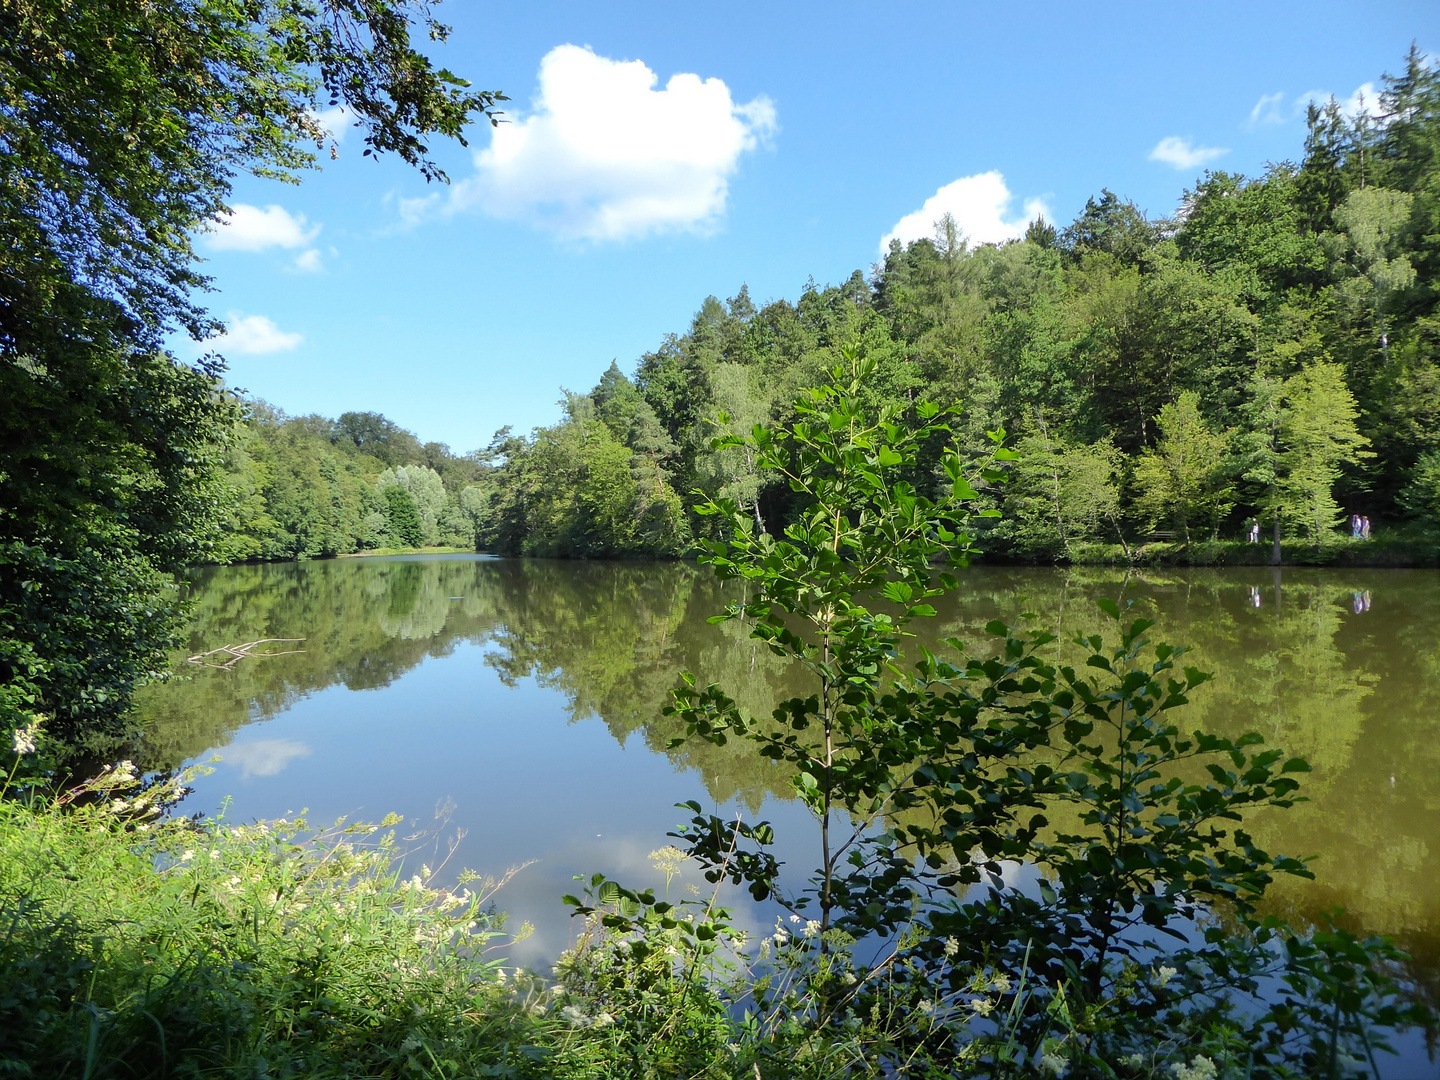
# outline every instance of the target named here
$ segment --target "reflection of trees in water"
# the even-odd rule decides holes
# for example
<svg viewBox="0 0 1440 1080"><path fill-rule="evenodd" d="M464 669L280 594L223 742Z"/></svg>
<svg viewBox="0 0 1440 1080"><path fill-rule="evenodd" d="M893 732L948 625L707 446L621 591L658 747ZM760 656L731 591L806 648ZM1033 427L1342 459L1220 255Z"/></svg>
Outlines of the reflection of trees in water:
<svg viewBox="0 0 1440 1080"><path fill-rule="evenodd" d="M1306 803L1254 815L1246 825L1267 850L1317 857L1314 883L1284 877L1271 891L1275 908L1303 920L1335 906L1345 907L1352 930L1390 934L1415 957L1411 972L1417 991L1434 1003L1440 996L1440 750L1440 575L1425 571L1283 571L1278 588L1269 570L1118 573L988 569L962 580L962 594L941 612L946 632L976 644L987 619L1033 610L1041 626L1064 628L1056 657L1072 658L1078 653L1065 643L1075 632L1099 630L1092 603L1099 596L1134 599L1138 611L1159 621L1152 635L1193 649L1188 662L1214 673L1214 681L1195 692L1184 725L1234 736L1251 730L1310 761L1315 771L1305 779ZM1371 610L1355 613L1352 597L1369 590Z"/></svg>
<svg viewBox="0 0 1440 1080"><path fill-rule="evenodd" d="M1159 620L1156 636L1192 647L1191 662L1216 674L1195 696L1187 725L1234 735L1250 729L1313 762L1306 804L1256 816L1252 827L1263 846L1289 853L1318 855L1318 885L1282 881L1274 902L1310 912L1341 903L1365 930L1390 933L1427 962L1418 979L1440 963L1440 599L1440 575L1424 571L1285 571L1278 588L1268 569L1184 572L983 568L968 572L926 631L927 646L956 635L977 651L987 647L984 623L1033 611L1037 625L1063 629L1054 656L1066 660L1073 632L1101 629L1092 601L1101 596L1135 599L1138 611ZM276 715L300 697L336 683L355 689L385 686L429 656L445 655L461 641L490 644L485 659L508 684L527 677L563 692L572 718L599 717L621 742L637 734L649 748L701 772L712 796L757 805L767 792L785 793L784 773L755 757L745 741L668 750L681 729L661 712L682 670L719 683L754 714L767 715L774 701L802 690L778 658L751 639L741 623L707 624L736 589L686 565L595 562L361 559L209 569L193 578L198 604L186 650L263 637L305 637L304 654L245 661L230 672L199 672L144 693L142 759L153 768L173 765L222 743L244 722ZM1350 599L1368 589L1372 609L1355 615Z"/></svg>

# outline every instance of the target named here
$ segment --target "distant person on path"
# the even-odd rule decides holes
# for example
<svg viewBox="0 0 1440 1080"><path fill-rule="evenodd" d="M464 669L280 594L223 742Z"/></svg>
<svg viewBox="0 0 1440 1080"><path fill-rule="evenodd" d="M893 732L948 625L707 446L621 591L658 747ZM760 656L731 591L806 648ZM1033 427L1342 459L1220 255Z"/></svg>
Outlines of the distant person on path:
<svg viewBox="0 0 1440 1080"><path fill-rule="evenodd" d="M1257 519L1251 519L1247 532L1247 540L1251 543L1259 543L1260 525Z"/></svg>
<svg viewBox="0 0 1440 1080"><path fill-rule="evenodd" d="M1369 518L1366 516L1361 518L1361 537L1366 539L1370 538L1371 532L1371 527Z"/></svg>
<svg viewBox="0 0 1440 1080"><path fill-rule="evenodd" d="M1352 514L1350 521L1352 538L1360 538L1362 526L1362 517L1358 514Z"/></svg>

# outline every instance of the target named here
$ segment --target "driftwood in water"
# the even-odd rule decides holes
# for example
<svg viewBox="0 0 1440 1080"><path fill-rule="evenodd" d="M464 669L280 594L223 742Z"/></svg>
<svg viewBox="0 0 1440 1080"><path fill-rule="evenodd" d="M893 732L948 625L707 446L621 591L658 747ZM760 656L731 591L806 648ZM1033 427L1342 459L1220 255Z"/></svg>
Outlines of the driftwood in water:
<svg viewBox="0 0 1440 1080"><path fill-rule="evenodd" d="M242 659L252 656L259 657L301 654L305 650L286 650L274 652L254 652L256 647L270 643L289 643L305 641L305 638L267 638L236 645L225 646L203 653L188 657L187 662L208 667L227 670L231 669ZM218 663L211 663L210 658L221 654L228 656L228 660Z"/></svg>

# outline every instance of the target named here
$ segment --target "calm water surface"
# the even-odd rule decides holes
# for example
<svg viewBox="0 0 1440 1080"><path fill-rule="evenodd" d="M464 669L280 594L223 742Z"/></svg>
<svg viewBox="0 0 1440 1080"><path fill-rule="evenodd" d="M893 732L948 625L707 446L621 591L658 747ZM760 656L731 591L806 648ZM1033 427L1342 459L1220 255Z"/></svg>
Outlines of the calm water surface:
<svg viewBox="0 0 1440 1080"><path fill-rule="evenodd" d="M636 884L661 884L647 857L684 816L672 804L686 799L775 821L782 856L795 866L814 865L804 812L786 798L786 778L740 745L667 750L677 727L660 712L680 672L692 670L758 712L792 691L789 672L738 625L706 623L732 594L706 574L679 564L589 563L437 556L214 568L191 577L198 604L189 639L191 653L266 637L304 639L295 655L248 658L227 672L178 663L179 679L145 691L143 764L160 769L222 756L187 806L245 821L308 810L311 822L401 812L412 826L418 858L435 864L462 836L447 868L494 873L533 861L502 893L499 904L537 931L509 955L537 964L564 948L570 930L558 896L573 889L572 875L601 871ZM1028 613L1063 634L1100 627L1096 597L1131 598L1160 623L1151 636L1192 647L1191 661L1217 676L1196 694L1187 724L1233 736L1251 730L1312 762L1305 804L1256 816L1252 829L1268 850L1316 856L1317 882L1281 882L1272 902L1295 918L1343 905L1352 929L1392 935L1410 954L1414 992L1440 1000L1440 571L1256 569L1133 572L975 567L926 633L985 645L984 623ZM755 926L774 917L731 898Z"/></svg>

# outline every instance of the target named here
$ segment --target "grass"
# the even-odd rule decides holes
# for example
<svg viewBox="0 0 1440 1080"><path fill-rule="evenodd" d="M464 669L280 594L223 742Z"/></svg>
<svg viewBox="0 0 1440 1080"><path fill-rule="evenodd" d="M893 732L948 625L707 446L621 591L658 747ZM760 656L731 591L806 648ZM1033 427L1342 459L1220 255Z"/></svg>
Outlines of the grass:
<svg viewBox="0 0 1440 1080"><path fill-rule="evenodd" d="M1042 987L978 969L958 987L911 956L858 965L839 930L818 937L819 923L781 922L751 950L709 899L628 910L622 896L592 910L550 979L502 967L491 951L505 944L503 921L489 905L501 882L462 874L455 889L433 888L428 866L408 873L392 819L312 832L301 819L242 825L165 816L184 779L145 789L123 763L56 799L17 798L0 783L0 1076L120 1080L124 1078L388 1078L422 1080L499 1077L529 1080L838 1080L842 1077L1057 1077L1067 1071L1067 1044L1092 1037L1094 1023L1125 1024L1129 997L1107 1001L1095 1016L1071 1016L1064 987ZM1137 1080L1234 1076L1246 1053L1221 1039L1229 1028L1185 1030L1186 1017L1174 1014L1150 1051L1102 1074ZM1044 1013L1043 1041L1019 1040L1021 1013Z"/></svg>
<svg viewBox="0 0 1440 1080"><path fill-rule="evenodd" d="M1292 539L1282 542L1282 565L1294 566L1375 567L1440 567L1440 535L1409 526L1382 530L1364 541L1337 535L1332 541L1316 545ZM1117 543L1084 543L1073 545L1068 561L1073 564L1094 565L1269 566L1274 551L1268 538L1259 543L1228 540L1197 540L1188 545L1180 541L1159 541L1131 545L1128 553Z"/></svg>
<svg viewBox="0 0 1440 1080"><path fill-rule="evenodd" d="M253 825L163 820L155 814L163 794L126 795L131 780L123 768L109 772L83 792L38 807L7 798L0 806L0 1075L85 1078L194 1076L303 1077L526 1075L541 1021L500 984L486 950L500 934L498 920L485 909L496 882L470 881L458 891L429 888L422 874L403 877L393 834L378 826L343 826L315 835L299 820Z"/></svg>

